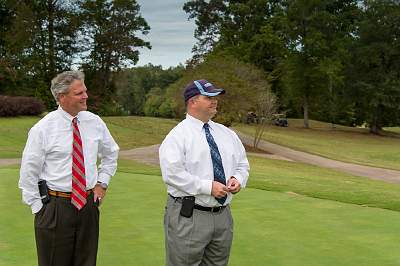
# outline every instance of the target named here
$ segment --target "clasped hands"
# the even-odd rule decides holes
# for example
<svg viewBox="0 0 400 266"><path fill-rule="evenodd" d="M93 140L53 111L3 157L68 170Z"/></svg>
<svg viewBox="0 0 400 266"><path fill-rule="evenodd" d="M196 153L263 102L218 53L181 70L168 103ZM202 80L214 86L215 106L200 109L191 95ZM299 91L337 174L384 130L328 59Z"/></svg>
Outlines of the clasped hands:
<svg viewBox="0 0 400 266"><path fill-rule="evenodd" d="M227 185L225 185L216 181L213 181L212 184L212 189L211 193L213 197L220 198L225 197L227 193L230 192L233 194L235 194L239 192L241 188L241 186L237 179L236 178L232 176L228 181Z"/></svg>

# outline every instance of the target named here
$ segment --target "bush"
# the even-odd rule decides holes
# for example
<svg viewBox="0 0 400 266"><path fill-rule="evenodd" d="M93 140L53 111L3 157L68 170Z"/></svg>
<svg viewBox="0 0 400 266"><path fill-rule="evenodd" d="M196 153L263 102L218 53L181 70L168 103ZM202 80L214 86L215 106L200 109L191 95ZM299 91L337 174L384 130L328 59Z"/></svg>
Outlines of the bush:
<svg viewBox="0 0 400 266"><path fill-rule="evenodd" d="M210 54L204 62L192 68L188 68L183 77L166 89L166 98L176 103L174 107L174 114L175 118L184 118L185 110L185 105L183 99L183 93L184 89L189 82L198 79L205 79L212 83L217 87L226 89L226 94L218 98L218 114L222 116L214 119L225 125L229 125L233 122L238 122L251 110L257 107L260 100L265 94L269 92L270 85L265 72L253 65L239 61L235 58L227 56L216 55Z"/></svg>
<svg viewBox="0 0 400 266"><path fill-rule="evenodd" d="M43 103L37 99L33 97L27 97L19 96L15 97L0 95L0 116L5 117L11 116L26 115L40 115L45 109Z"/></svg>

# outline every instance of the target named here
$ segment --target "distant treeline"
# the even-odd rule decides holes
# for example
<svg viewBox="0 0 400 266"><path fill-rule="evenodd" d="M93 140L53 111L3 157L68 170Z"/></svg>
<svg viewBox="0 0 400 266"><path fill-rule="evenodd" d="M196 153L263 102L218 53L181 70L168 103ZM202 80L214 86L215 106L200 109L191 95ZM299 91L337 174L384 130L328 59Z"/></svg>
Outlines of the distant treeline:
<svg viewBox="0 0 400 266"><path fill-rule="evenodd" d="M222 120L239 120L249 111L257 112L262 94L271 90L276 96L279 104L278 111L292 117L304 117L304 124L307 128L309 118L347 125L368 125L375 134L384 126L400 125L400 3L396 0L370 0L366 1L344 0L248 0L244 1L222 0L188 0L182 7L196 24L195 36L198 41L193 49L194 55L186 67L180 66L164 70L159 66L132 67L139 59L138 47L151 48L149 44L138 37L138 33L147 34L150 28L140 14L140 8L136 1L128 0L115 1L95 0L68 1L64 0L22 1L0 0L0 94L35 96L43 101L49 110L55 107L49 91L50 80L55 74L72 67L84 70L90 94L90 109L104 115L135 114L168 117L181 117L184 112L181 93L183 87L192 79L205 78L229 90L221 103Z"/></svg>

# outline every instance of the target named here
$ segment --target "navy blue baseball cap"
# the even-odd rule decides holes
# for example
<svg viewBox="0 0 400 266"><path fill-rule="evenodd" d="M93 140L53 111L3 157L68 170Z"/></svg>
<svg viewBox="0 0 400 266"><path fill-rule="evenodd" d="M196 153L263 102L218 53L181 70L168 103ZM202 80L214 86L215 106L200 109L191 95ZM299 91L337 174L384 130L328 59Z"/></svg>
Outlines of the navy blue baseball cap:
<svg viewBox="0 0 400 266"><path fill-rule="evenodd" d="M190 98L191 98L197 95L201 95L213 97L225 93L225 90L220 88L218 89L211 83L204 79L200 79L202 80L196 80L189 83L186 87L184 93L184 98L186 103Z"/></svg>

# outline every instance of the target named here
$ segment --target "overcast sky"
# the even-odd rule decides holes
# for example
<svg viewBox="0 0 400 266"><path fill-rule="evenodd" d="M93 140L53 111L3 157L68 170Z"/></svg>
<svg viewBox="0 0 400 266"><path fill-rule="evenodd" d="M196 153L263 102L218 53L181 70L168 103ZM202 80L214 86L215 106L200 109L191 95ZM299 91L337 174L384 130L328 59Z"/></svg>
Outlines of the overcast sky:
<svg viewBox="0 0 400 266"><path fill-rule="evenodd" d="M193 20L187 21L188 16L182 9L185 0L137 0L141 8L141 13L151 28L149 34L143 38L151 43L152 49L141 49L138 64L140 66L150 63L154 65L161 65L165 68L183 63L191 57L191 50L195 42L194 33L195 25Z"/></svg>

